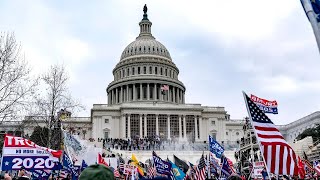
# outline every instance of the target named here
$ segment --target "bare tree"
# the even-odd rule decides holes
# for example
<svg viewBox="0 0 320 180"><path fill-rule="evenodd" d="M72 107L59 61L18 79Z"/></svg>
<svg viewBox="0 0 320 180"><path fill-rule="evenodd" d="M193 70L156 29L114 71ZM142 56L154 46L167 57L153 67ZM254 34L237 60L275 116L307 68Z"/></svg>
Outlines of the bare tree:
<svg viewBox="0 0 320 180"><path fill-rule="evenodd" d="M34 91L37 84L37 79L32 79L30 75L30 70L24 58L20 53L20 45L16 41L14 34L5 33L1 33L0 36L0 126L4 120L21 120L21 118L25 112L25 107L29 105L30 101L29 101Z"/></svg>
<svg viewBox="0 0 320 180"><path fill-rule="evenodd" d="M35 122L39 124L42 123L42 127L44 124L49 130L48 137L49 141L48 142L47 147L56 148L60 148L60 126L61 126L59 113L63 110L65 112L74 112L83 108L81 104L70 95L68 88L68 75L63 65L52 65L48 71L41 76L41 80L40 87L44 87L44 90L37 93L35 97L34 97L36 105L32 115L30 115L28 120L33 123Z"/></svg>

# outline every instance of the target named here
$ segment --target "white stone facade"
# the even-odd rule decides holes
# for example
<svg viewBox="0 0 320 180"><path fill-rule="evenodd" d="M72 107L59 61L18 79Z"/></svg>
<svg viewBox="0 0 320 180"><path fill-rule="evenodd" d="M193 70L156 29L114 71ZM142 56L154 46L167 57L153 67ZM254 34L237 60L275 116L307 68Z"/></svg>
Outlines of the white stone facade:
<svg viewBox="0 0 320 180"><path fill-rule="evenodd" d="M299 134L300 134L305 130L309 128L315 127L316 125L320 124L320 112L318 111L295 121L286 125L279 125L278 127L280 131L288 142L293 142Z"/></svg>

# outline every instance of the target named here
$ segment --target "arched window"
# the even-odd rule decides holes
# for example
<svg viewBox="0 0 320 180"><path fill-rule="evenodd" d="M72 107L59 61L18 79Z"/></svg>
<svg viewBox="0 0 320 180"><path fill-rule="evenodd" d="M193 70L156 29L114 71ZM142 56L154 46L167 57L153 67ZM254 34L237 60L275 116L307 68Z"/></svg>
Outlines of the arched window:
<svg viewBox="0 0 320 180"><path fill-rule="evenodd" d="M132 75L135 75L135 69L136 68L132 67Z"/></svg>
<svg viewBox="0 0 320 180"><path fill-rule="evenodd" d="M171 74L172 72L170 68L169 73L170 78L172 75Z"/></svg>
<svg viewBox="0 0 320 180"><path fill-rule="evenodd" d="M146 74L146 67L144 65L143 70L144 68L143 73Z"/></svg>
<svg viewBox="0 0 320 180"><path fill-rule="evenodd" d="M140 74L140 67L138 67L138 74Z"/></svg>
<svg viewBox="0 0 320 180"><path fill-rule="evenodd" d="M167 69L165 69L165 76L167 76Z"/></svg>
<svg viewBox="0 0 320 180"><path fill-rule="evenodd" d="M152 74L152 66L150 66L149 69L149 74Z"/></svg>
<svg viewBox="0 0 320 180"><path fill-rule="evenodd" d="M160 71L160 75L163 75L163 70L161 66Z"/></svg>
<svg viewBox="0 0 320 180"><path fill-rule="evenodd" d="M127 76L129 76L129 68L127 68Z"/></svg>
<svg viewBox="0 0 320 180"><path fill-rule="evenodd" d="M157 69L157 67L155 67L155 74L158 74Z"/></svg>
<svg viewBox="0 0 320 180"><path fill-rule="evenodd" d="M125 70L123 68L122 73L123 77L125 77Z"/></svg>

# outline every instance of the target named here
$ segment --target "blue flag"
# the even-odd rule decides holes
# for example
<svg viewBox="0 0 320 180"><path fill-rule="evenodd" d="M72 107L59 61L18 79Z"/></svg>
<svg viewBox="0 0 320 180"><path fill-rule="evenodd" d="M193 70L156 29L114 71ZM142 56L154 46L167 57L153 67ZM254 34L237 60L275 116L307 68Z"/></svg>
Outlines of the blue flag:
<svg viewBox="0 0 320 180"><path fill-rule="evenodd" d="M64 168L65 169L66 169L71 172L72 172L74 168L73 163L70 158L65 151L63 154L62 164Z"/></svg>
<svg viewBox="0 0 320 180"><path fill-rule="evenodd" d="M31 171L32 175L33 178L36 179L43 180L47 180L51 174L51 170L45 170L37 169L39 170L35 170Z"/></svg>
<svg viewBox="0 0 320 180"><path fill-rule="evenodd" d="M183 180L186 174L177 166L173 163L170 161L169 162L171 163L173 175L174 175L176 180Z"/></svg>
<svg viewBox="0 0 320 180"><path fill-rule="evenodd" d="M88 165L84 160L83 160L82 159L81 171L82 171L89 166Z"/></svg>
<svg viewBox="0 0 320 180"><path fill-rule="evenodd" d="M214 154L215 154L217 158L221 158L221 157L224 152L224 148L216 141L209 135L209 141L210 151Z"/></svg>
<svg viewBox="0 0 320 180"><path fill-rule="evenodd" d="M221 173L221 177L228 178L232 173L232 171L228 163L228 161L225 156L222 156L221 160L222 164Z"/></svg>
<svg viewBox="0 0 320 180"><path fill-rule="evenodd" d="M79 179L80 171L81 167L79 166L74 166L74 170L72 174L72 180L78 180Z"/></svg>
<svg viewBox="0 0 320 180"><path fill-rule="evenodd" d="M172 167L170 162L167 162L163 160L159 157L153 152L153 156L154 164L155 167L157 172L160 174L168 175L170 178L171 174L171 169Z"/></svg>

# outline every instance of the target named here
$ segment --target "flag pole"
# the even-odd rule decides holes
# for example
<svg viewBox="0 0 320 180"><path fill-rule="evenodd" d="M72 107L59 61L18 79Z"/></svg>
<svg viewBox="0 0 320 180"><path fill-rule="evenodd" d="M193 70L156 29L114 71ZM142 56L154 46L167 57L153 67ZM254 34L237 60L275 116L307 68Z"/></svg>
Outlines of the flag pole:
<svg viewBox="0 0 320 180"><path fill-rule="evenodd" d="M320 52L320 29L318 25L317 19L316 19L314 11L311 4L310 0L301 0L301 2L304 8L306 14L309 20L313 30L316 40L318 46L319 54Z"/></svg>
<svg viewBox="0 0 320 180"><path fill-rule="evenodd" d="M246 107L249 117L252 128L253 127L251 113L250 113L247 100L246 97L246 95L244 91L242 91L244 99L246 106ZM253 130L255 134L257 143L258 143L259 147L261 152L263 152L263 148L261 146L260 141L259 143L258 138L256 130L253 128ZM271 179L270 172L267 165L264 155L262 153L264 163L268 174L269 179ZM254 162L254 159L252 159L252 162ZM253 164L252 165L253 167Z"/></svg>

